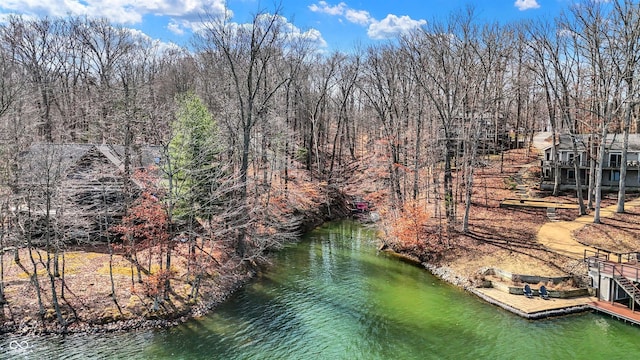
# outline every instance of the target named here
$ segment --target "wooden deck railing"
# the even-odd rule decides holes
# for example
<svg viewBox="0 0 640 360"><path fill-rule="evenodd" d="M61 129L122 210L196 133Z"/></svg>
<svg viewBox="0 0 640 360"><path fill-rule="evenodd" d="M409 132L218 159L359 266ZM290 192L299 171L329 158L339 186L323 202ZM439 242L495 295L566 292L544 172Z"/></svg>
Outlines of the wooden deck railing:
<svg viewBox="0 0 640 360"><path fill-rule="evenodd" d="M603 262L602 265L601 273L612 274L612 276L619 275L623 276L628 279L635 282L640 282L640 267L636 265L630 265L619 263Z"/></svg>
<svg viewBox="0 0 640 360"><path fill-rule="evenodd" d="M590 261L591 259L596 260L608 261L610 256L611 252L603 249L595 248L596 250L585 249L584 252L584 260L586 261Z"/></svg>
<svg viewBox="0 0 640 360"><path fill-rule="evenodd" d="M613 276L619 274L632 281L636 282L640 282L640 265L637 261L629 262L623 262L621 261L624 255L630 255L632 254L637 255L637 253L615 254L619 261L617 262L610 261L610 257L611 253L603 253L585 250L585 259L589 268L597 268L599 272L605 274ZM587 252L595 253L593 256L587 256Z"/></svg>
<svg viewBox="0 0 640 360"><path fill-rule="evenodd" d="M640 263L640 252L633 252L619 253L596 247L593 247L597 250L584 249L584 257L585 261L589 258L593 257L599 259L603 259L607 261L615 261L619 263Z"/></svg>

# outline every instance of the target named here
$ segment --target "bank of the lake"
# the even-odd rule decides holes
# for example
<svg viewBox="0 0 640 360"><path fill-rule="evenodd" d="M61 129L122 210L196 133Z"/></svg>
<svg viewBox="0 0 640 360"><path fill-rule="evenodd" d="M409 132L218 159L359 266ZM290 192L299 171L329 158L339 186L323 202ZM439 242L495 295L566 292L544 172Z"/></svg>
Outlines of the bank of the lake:
<svg viewBox="0 0 640 360"><path fill-rule="evenodd" d="M522 295L512 294L502 289L478 287L478 284L463 274L459 274L445 264L438 265L424 262L409 254L398 253L388 248L383 248L389 255L409 264L425 269L433 275L443 281L467 291L470 295L474 295L486 302L528 320L537 320L552 317L569 315L593 310L590 304L597 300L593 296L581 296L573 298L569 298L544 300L537 297L530 299Z"/></svg>
<svg viewBox="0 0 640 360"><path fill-rule="evenodd" d="M20 301L11 303L14 312L12 319L1 319L0 334L36 335L55 334L118 332L170 327L175 326L191 319L203 316L226 300L255 276L255 272L247 268L243 268L225 272L223 280L203 284L199 301L192 303L185 303L177 307L173 307L172 311L160 311L143 315L117 315L109 298L102 298L97 300L89 296L82 297L81 301L86 303L83 313L82 318L77 319L63 327L58 324L49 312L44 322L39 320L36 313L20 313L21 309L28 308L28 304L35 301L35 297L25 297ZM78 252L79 256L87 256L92 257L92 253ZM93 284L87 282L84 286L90 289Z"/></svg>
<svg viewBox="0 0 640 360"><path fill-rule="evenodd" d="M60 292L59 297L66 324L62 326L56 318L53 305L49 303L47 293L50 289L43 263L39 263L37 272L40 279L40 290L45 306L44 320L40 319L37 302L37 293L33 284L33 273L28 249L17 249L20 261L15 262L13 254L0 253L5 259L3 265L5 289L9 301L0 309L0 334L13 333L24 335L35 334L101 333L172 327L194 318L202 317L217 307L264 269L269 264L243 261L238 258L234 248L223 247L210 250L219 264L214 271L215 275L201 280L199 288L199 295L195 301L190 299L188 289L192 286L186 267L188 250L185 244L178 244L173 251L172 268L174 272L171 280L172 288L170 300L160 304L159 309L152 310L153 299L145 295L142 283L134 290L132 261L124 256L117 254L111 258L104 245L95 249L90 246L85 249L67 250L63 261L65 265L64 288L65 298ZM337 192L330 196L309 199L305 208L295 210L301 220L296 227L301 235L326 222L347 217L349 212L345 198L341 193ZM114 303L111 293L109 263L115 280L118 303ZM36 258L47 258L45 251L33 249ZM138 257L142 259L154 250L150 248L139 252ZM277 253L277 249L269 248L266 252ZM274 254L264 254L267 259Z"/></svg>
<svg viewBox="0 0 640 360"><path fill-rule="evenodd" d="M337 222L321 227L307 235L300 243L291 245L274 255L273 266L243 287L208 315L170 328L120 333L30 337L10 335L0 339L1 357L24 358L177 359L243 359L257 358L297 359L311 357L321 359L427 359L437 358L474 359L482 358L503 359L543 357L557 359L584 358L621 358L640 351L640 345L637 341L638 329L597 314L588 314L536 321L530 321L498 309L435 277L425 270L398 260L376 249L377 243L373 231L353 222Z"/></svg>

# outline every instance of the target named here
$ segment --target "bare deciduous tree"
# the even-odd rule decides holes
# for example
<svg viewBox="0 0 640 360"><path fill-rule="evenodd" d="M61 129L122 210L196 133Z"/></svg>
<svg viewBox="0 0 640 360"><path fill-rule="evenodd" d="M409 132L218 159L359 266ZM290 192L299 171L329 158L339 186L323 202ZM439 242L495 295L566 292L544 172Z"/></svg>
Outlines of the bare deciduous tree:
<svg viewBox="0 0 640 360"><path fill-rule="evenodd" d="M241 26L230 22L227 16L210 17L206 20L198 44L202 53L223 61L224 66L230 75L228 82L233 103L237 110L237 119L240 141L240 163L239 168L241 188L238 196L243 199L248 199L248 172L251 153L252 134L258 123L265 120L264 116L269 110L275 95L292 78L292 73L280 71L280 65L287 56L287 51L292 49L287 43L288 35L284 20L280 14L280 9L276 8L272 14L261 11L254 16L251 24ZM242 229L238 235L237 251L241 257L246 253L245 239L246 233ZM298 70L294 68L289 71Z"/></svg>

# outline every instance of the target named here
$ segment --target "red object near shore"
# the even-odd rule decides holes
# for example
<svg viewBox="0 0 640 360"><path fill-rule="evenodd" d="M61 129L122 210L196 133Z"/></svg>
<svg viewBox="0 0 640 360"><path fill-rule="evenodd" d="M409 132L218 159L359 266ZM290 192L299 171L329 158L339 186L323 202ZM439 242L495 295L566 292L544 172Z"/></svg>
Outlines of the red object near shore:
<svg viewBox="0 0 640 360"><path fill-rule="evenodd" d="M358 202L354 205L356 205L356 209L360 212L364 212L369 211L369 206L367 202L363 201L359 202Z"/></svg>

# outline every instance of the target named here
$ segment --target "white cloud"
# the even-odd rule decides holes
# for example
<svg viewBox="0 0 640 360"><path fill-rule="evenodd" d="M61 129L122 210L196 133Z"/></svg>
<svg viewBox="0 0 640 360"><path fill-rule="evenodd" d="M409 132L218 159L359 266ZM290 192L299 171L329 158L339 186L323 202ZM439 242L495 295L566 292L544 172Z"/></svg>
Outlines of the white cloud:
<svg viewBox="0 0 640 360"><path fill-rule="evenodd" d="M185 1L165 0L119 0L121 1L133 4L142 11L156 15L163 15L167 16L193 20L197 20L204 15L220 15L225 13L225 0L189 0ZM108 2L110 0L100 0Z"/></svg>
<svg viewBox="0 0 640 360"><path fill-rule="evenodd" d="M357 10L349 9L345 11L345 16L348 21L361 25L367 25L372 22L373 18L370 15L368 11L362 10Z"/></svg>
<svg viewBox="0 0 640 360"><path fill-rule="evenodd" d="M514 4L514 6L518 8L521 12L526 10L539 8L540 6L537 0L516 0Z"/></svg>
<svg viewBox="0 0 640 360"><path fill-rule="evenodd" d="M344 11L347 6L344 2L339 3L339 4L334 6L330 6L326 1L319 1L318 4L313 4L308 7L312 12L316 12L323 13L331 15L343 15Z"/></svg>
<svg viewBox="0 0 640 360"><path fill-rule="evenodd" d="M188 0L184 1L168 0L51 0L47 1L37 0L3 0L0 6L0 13L13 12L37 16L61 16L74 15L98 17L105 17L114 23L129 24L135 24L140 23L145 15L157 15L166 16L187 21L196 21L204 14L218 15L225 12L225 0Z"/></svg>
<svg viewBox="0 0 640 360"><path fill-rule="evenodd" d="M371 39L387 39L395 37L400 34L406 33L419 27L426 24L426 20L414 20L407 16L403 16L399 17L390 13L386 18L380 21L373 21L368 29L368 34Z"/></svg>
<svg viewBox="0 0 640 360"><path fill-rule="evenodd" d="M303 33L300 33L299 36L314 45L316 49L323 49L327 48L328 44L327 43L318 30L314 29L311 29Z"/></svg>
<svg viewBox="0 0 640 360"><path fill-rule="evenodd" d="M301 39L311 44L317 49L322 49L328 47L326 42L319 31L315 29L310 29L304 32L299 28L289 21L286 17L279 15L278 20L283 26L286 30L285 35L290 41L295 42L296 40ZM265 14L265 18L266 17L270 16Z"/></svg>
<svg viewBox="0 0 640 360"><path fill-rule="evenodd" d="M171 20L167 26L167 29L173 33L177 35L183 35L185 31L184 32L184 27L179 24L174 20Z"/></svg>
<svg viewBox="0 0 640 360"><path fill-rule="evenodd" d="M0 0L0 21L10 14L18 14L25 18L40 18L44 16L56 17L77 16L104 17L113 23L131 26L141 24L145 16L151 16L166 17L166 29L177 35L183 35L196 30L202 26L202 19L211 16L218 16L225 13L229 17L233 16L232 12L226 9L225 0L46 0Z"/></svg>
<svg viewBox="0 0 640 360"><path fill-rule="evenodd" d="M318 51L322 51L328 47L327 43L318 30L312 28L304 31L292 23L285 17L278 14L275 20L282 31L279 35L290 45L302 41L316 49ZM230 21L224 24L229 29L230 33L242 32L246 33L250 33L253 25L252 23L239 23ZM193 30L195 33L199 33L206 36L207 28L212 24L207 24L207 22L194 23L197 25ZM257 20L258 22L263 21L270 22L273 15L263 12Z"/></svg>
<svg viewBox="0 0 640 360"><path fill-rule="evenodd" d="M373 39L387 39L395 37L400 34L405 33L423 25L427 23L424 19L416 20L412 19L408 16L400 16L389 14L386 18L379 20L373 18L369 12L365 10L359 10L351 8L345 3L341 2L337 5L331 5L326 1L320 1L309 6L309 9L314 12L318 12L340 17L339 21L345 19L351 23L357 24L363 26L368 26L368 36ZM536 1L534 0L523 0L526 1Z"/></svg>

